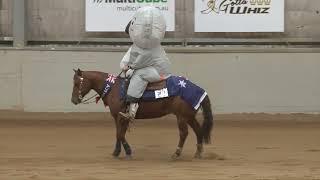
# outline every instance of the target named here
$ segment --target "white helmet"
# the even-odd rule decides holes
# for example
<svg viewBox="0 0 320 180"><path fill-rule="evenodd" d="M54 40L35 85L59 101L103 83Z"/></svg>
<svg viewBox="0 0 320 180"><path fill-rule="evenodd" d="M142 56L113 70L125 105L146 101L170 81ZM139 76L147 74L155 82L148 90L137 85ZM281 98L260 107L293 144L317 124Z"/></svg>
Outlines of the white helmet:
<svg viewBox="0 0 320 180"><path fill-rule="evenodd" d="M132 20L131 21L129 32L131 40L139 47L142 48L152 48L160 45L160 44L164 37L166 29L166 24L164 16L158 8L150 6L146 6L139 9L135 14Z"/></svg>

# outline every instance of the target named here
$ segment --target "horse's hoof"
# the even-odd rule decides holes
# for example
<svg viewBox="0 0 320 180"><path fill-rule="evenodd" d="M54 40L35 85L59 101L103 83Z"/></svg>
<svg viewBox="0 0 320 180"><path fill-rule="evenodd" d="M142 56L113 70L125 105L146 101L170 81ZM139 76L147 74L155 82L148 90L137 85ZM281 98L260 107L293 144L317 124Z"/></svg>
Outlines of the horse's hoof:
<svg viewBox="0 0 320 180"><path fill-rule="evenodd" d="M119 156L112 156L112 158L116 160L120 159Z"/></svg>
<svg viewBox="0 0 320 180"><path fill-rule="evenodd" d="M172 160L176 160L181 156L175 153L171 156L171 157Z"/></svg>
<svg viewBox="0 0 320 180"><path fill-rule="evenodd" d="M125 159L128 160L132 160L132 158L133 160L132 155L126 155Z"/></svg>
<svg viewBox="0 0 320 180"><path fill-rule="evenodd" d="M121 152L116 152L116 151L112 153L112 156L116 158L118 158Z"/></svg>
<svg viewBox="0 0 320 180"><path fill-rule="evenodd" d="M119 156L112 155L113 158L115 159L119 159Z"/></svg>
<svg viewBox="0 0 320 180"><path fill-rule="evenodd" d="M200 153L196 153L194 156L195 159L201 159L202 157L202 155Z"/></svg>

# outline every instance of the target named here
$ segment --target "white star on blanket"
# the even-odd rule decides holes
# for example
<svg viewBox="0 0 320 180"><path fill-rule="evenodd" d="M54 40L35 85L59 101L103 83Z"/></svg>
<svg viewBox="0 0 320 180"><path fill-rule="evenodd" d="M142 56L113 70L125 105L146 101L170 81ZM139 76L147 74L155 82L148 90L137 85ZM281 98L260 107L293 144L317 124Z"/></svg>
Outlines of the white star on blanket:
<svg viewBox="0 0 320 180"><path fill-rule="evenodd" d="M179 81L178 85L184 88L186 88L186 82L183 80L179 80Z"/></svg>

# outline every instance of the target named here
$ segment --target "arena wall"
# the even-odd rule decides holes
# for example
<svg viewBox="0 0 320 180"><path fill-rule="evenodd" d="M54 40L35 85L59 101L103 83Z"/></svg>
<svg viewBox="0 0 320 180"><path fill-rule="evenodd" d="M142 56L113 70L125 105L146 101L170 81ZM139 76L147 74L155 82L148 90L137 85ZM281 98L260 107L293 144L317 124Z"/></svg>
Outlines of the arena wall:
<svg viewBox="0 0 320 180"><path fill-rule="evenodd" d="M181 51L168 50L168 54L172 62L172 70L174 74L186 76L197 84L206 89L212 100L214 111L218 113L256 113L260 112L269 113L320 113L320 70L320 53L319 49L308 49L290 52L286 50L265 52L259 51L246 52L241 50L232 52L201 50L197 49L193 51L187 48ZM84 70L95 70L109 72L115 74L119 73L119 62L124 53L125 48L116 51L66 50L61 51L34 49L16 50L10 48L0 50L0 88L1 92L0 101L0 109L39 112L100 112L105 110L102 104L96 105L95 104L75 106L71 103L73 68L80 68Z"/></svg>

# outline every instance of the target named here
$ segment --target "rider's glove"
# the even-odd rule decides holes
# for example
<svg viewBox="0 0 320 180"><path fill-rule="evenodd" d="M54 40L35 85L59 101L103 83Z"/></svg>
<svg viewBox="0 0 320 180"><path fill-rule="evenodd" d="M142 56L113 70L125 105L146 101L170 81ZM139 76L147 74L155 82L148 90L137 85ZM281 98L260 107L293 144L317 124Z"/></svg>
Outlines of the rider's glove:
<svg viewBox="0 0 320 180"><path fill-rule="evenodd" d="M128 69L126 72L126 77L129 78L133 75L134 71L133 69Z"/></svg>

